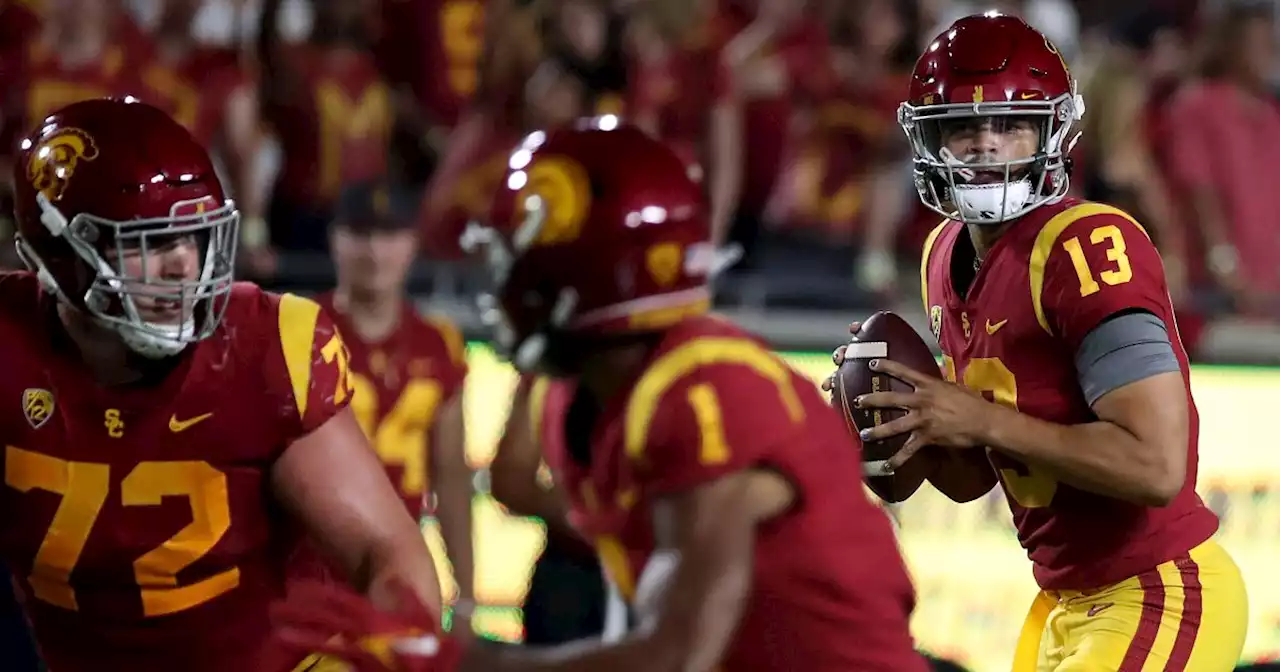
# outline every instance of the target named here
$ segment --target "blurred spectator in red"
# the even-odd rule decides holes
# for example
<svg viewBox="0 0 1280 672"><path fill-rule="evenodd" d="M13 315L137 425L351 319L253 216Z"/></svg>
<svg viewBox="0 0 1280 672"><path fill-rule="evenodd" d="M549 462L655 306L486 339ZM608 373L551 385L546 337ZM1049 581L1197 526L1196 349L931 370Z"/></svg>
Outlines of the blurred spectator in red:
<svg viewBox="0 0 1280 672"><path fill-rule="evenodd" d="M1183 308L1188 297L1186 241L1155 152L1164 142L1160 118L1169 96L1180 81L1187 54L1181 31L1165 13L1145 8L1114 24L1110 41L1103 45L1081 90L1088 108L1083 120L1082 155L1091 163L1084 172L1088 198L1114 204L1134 213L1156 240L1164 260L1170 292L1176 304Z"/></svg>
<svg viewBox="0 0 1280 672"><path fill-rule="evenodd" d="M381 78L372 53L375 41L373 0L313 0L314 22L309 40L301 45L283 45L278 34L278 17L281 0L265 0L257 46L261 69L261 97L265 116L279 141L284 158L268 210L274 244L284 249L321 251L327 249L327 226L338 190L342 183L376 180L386 175L393 114L390 90Z"/></svg>
<svg viewBox="0 0 1280 672"><path fill-rule="evenodd" d="M730 221L740 198L743 169L743 111L723 56L711 3L691 0L652 0L636 5L630 17L628 42L631 59L628 119L667 142L704 176L710 205L712 240L719 246L727 241Z"/></svg>
<svg viewBox="0 0 1280 672"><path fill-rule="evenodd" d="M149 52L148 45L139 43L141 34L118 8L116 3L103 0L46 0L43 5L37 34L7 59L0 86L4 87L5 103L3 127L4 148L8 151L14 139L21 136L40 119L57 108L85 99L109 96L140 95L143 88L138 77L140 62ZM14 8L9 16L22 17L24 13Z"/></svg>
<svg viewBox="0 0 1280 672"><path fill-rule="evenodd" d="M488 0L381 0L381 27L376 56L382 73L394 91L396 118L393 146L393 158L410 183L423 183L429 176L451 130L457 125L460 116L479 89L481 60L485 49L485 28Z"/></svg>
<svg viewBox="0 0 1280 672"><path fill-rule="evenodd" d="M754 3L724 2L720 9L732 37L725 48L725 57L731 71L735 88L744 103L744 122L745 172L740 199L730 235L730 241L742 245L745 255L738 268L745 270L753 267L753 252L761 230L764 212L782 166L786 144L791 131L793 114L806 109L827 96L836 84L825 27L808 0L758 0Z"/></svg>
<svg viewBox="0 0 1280 672"><path fill-rule="evenodd" d="M492 196L506 170L508 156L521 137L524 127L524 82L535 67L541 53L541 12L538 7L516 6L512 0L490 0L486 23L485 49L476 96L450 134L441 160L429 182L420 215L423 249L429 256L439 259L456 259L462 256L459 239L467 223L487 216Z"/></svg>
<svg viewBox="0 0 1280 672"><path fill-rule="evenodd" d="M828 19L834 50L833 62L839 83L836 93L818 105L809 128L796 137L799 146L791 158L770 215L797 233L817 239L826 245L851 246L861 253L855 267L858 283L868 291L885 295L893 290L896 279L895 245L900 227L914 210L915 198L907 171L910 155L907 142L897 122L897 108L903 99L917 54L920 19L916 0L868 0L852 3L838 1L829 3Z"/></svg>
<svg viewBox="0 0 1280 672"><path fill-rule="evenodd" d="M1275 157L1280 155L1280 113L1271 89L1270 76L1275 59L1274 30L1271 6L1237 5L1225 9L1208 35L1202 81L1190 85L1175 98L1169 111L1167 144L1173 175L1188 201L1192 222L1203 242L1207 266L1217 285L1233 299L1235 307L1246 314L1273 316L1280 314L1280 303L1275 298L1280 286L1280 210L1277 206Z"/></svg>
<svg viewBox="0 0 1280 672"><path fill-rule="evenodd" d="M0 30L15 41L0 44L0 169L9 174L15 142L47 114L68 104L91 98L132 95L142 96L144 88L138 76L141 61L149 51L140 33L114 0L45 0L39 4L38 18L32 7L8 3L0 13L4 26ZM9 182L0 182L0 209L5 220L11 211ZM10 245L0 243L0 266L11 267L17 263ZM13 231L6 224L0 236L7 240Z"/></svg>
<svg viewBox="0 0 1280 672"><path fill-rule="evenodd" d="M541 4L543 20L541 28L544 57L543 65L573 80L565 85L579 89L580 97L575 116L586 116L596 114L623 114L628 81L625 41L626 17L606 0L557 0Z"/></svg>
<svg viewBox="0 0 1280 672"><path fill-rule="evenodd" d="M263 145L256 84L242 66L239 51L232 47L209 47L198 44L191 33L192 23L203 0L167 0L163 4L153 33L154 51L141 76L150 98L190 129L197 138L211 150L242 214L240 245L245 270L253 277L266 277L272 273L274 259L269 246L269 232L263 215L270 185L261 176L258 160Z"/></svg>

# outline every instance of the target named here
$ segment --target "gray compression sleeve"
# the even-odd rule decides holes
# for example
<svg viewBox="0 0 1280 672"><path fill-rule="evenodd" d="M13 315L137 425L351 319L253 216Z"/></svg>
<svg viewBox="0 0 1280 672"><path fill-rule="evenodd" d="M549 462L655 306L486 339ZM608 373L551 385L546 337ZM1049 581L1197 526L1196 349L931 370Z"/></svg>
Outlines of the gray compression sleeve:
<svg viewBox="0 0 1280 672"><path fill-rule="evenodd" d="M1107 393L1134 382L1163 373L1179 371L1180 365L1174 352L1166 326L1159 318L1149 312L1134 312L1120 315L1104 321L1087 334L1081 343L1075 358L1078 381L1087 403L1091 405Z"/></svg>

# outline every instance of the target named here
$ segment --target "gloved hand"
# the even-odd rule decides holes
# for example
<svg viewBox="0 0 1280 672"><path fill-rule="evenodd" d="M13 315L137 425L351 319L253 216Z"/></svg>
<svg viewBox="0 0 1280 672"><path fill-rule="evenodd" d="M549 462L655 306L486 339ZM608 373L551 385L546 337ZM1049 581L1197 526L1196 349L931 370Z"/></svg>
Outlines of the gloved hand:
<svg viewBox="0 0 1280 672"><path fill-rule="evenodd" d="M273 606L271 612L276 646L295 651L300 659L313 653L344 660L354 672L454 672L462 653L462 645L441 632L439 617L423 604L412 590L401 582L389 585L398 604L394 611L380 610L364 596L341 584L321 582L304 582L293 586L287 599Z"/></svg>

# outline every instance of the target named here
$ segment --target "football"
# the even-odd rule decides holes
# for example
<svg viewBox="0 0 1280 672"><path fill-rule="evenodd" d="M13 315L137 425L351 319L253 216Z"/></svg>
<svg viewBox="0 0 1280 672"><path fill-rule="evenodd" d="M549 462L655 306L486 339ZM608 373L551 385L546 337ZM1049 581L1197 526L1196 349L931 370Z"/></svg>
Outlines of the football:
<svg viewBox="0 0 1280 672"><path fill-rule="evenodd" d="M906 321L892 312L881 311L868 318L862 325L856 338L846 348L844 361L836 372L832 388L832 403L842 413L849 431L855 435L861 430L885 423L904 416L906 411L894 409L858 409L853 401L861 395L887 390L909 392L913 390L911 386L888 375L873 372L868 366L873 359L890 359L941 379L939 367L928 345ZM916 491L936 464L936 449L927 448L920 451L891 475L867 477L868 484L881 498L891 502L903 501ZM889 459L906 443L908 434L863 444L863 462L876 462Z"/></svg>

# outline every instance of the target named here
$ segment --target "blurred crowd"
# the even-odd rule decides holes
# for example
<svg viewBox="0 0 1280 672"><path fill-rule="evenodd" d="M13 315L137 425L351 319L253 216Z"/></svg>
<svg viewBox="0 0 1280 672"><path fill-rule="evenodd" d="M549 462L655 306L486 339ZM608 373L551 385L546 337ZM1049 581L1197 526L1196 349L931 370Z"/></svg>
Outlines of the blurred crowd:
<svg viewBox="0 0 1280 672"><path fill-rule="evenodd" d="M1280 114L1272 2L968 0L0 0L0 147L6 150L53 108L90 96L132 95L164 107L209 145L243 213L241 274L266 282L288 282L308 264L323 263L329 221L344 185L385 178L414 196L424 263L464 263L456 241L468 221L484 216L513 144L529 130L584 115L617 114L667 139L703 177L717 243L742 245L746 256L723 283L722 302L754 300L790 307L847 309L914 292L920 242L937 219L917 202L910 176L910 151L896 118L911 66L926 40L957 16L992 9L1018 14L1050 36L1073 68L1088 105L1071 181L1074 194L1117 204L1135 213L1162 250L1184 336L1193 343L1203 324L1225 315L1263 322L1280 316L1280 204L1272 159L1280 155Z"/></svg>

